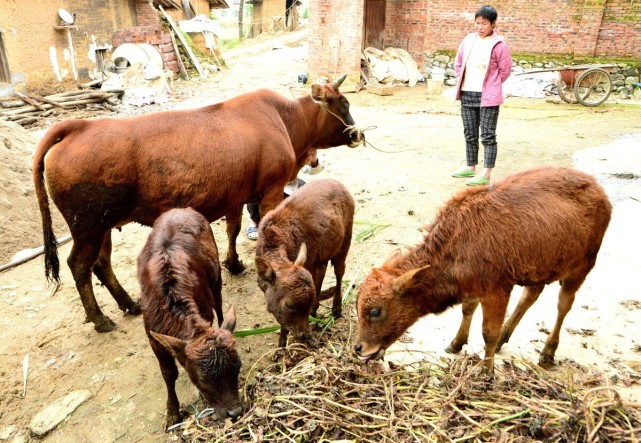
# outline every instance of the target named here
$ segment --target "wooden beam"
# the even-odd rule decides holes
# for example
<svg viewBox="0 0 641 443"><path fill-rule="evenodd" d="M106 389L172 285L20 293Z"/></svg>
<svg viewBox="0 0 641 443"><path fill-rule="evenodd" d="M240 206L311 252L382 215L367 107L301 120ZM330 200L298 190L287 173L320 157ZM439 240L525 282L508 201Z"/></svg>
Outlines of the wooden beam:
<svg viewBox="0 0 641 443"><path fill-rule="evenodd" d="M206 77L206 73L203 69L190 47L180 32L173 19L167 14L163 8L159 4L159 8L174 31L178 39L185 49L188 56L192 62L195 68L201 77Z"/></svg>
<svg viewBox="0 0 641 443"><path fill-rule="evenodd" d="M183 63L176 41L173 30L170 33L173 48L176 54L178 66L181 74L186 80L187 80L191 79Z"/></svg>
<svg viewBox="0 0 641 443"><path fill-rule="evenodd" d="M195 12L189 0L182 0L183 9L188 20L190 20L195 17Z"/></svg>
<svg viewBox="0 0 641 443"><path fill-rule="evenodd" d="M43 111L47 110L37 101L15 90L14 94L27 104L32 106L42 111Z"/></svg>

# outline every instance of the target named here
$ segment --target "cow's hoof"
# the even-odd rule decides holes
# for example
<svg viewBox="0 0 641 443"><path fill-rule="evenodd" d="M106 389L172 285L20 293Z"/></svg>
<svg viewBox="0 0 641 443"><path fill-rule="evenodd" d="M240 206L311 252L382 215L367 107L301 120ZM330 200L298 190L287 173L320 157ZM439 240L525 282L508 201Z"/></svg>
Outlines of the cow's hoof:
<svg viewBox="0 0 641 443"><path fill-rule="evenodd" d="M142 310L139 301L134 301L132 300L130 304L123 308L121 306L121 310L126 314L124 315L131 315L136 316L141 314Z"/></svg>
<svg viewBox="0 0 641 443"><path fill-rule="evenodd" d="M539 366L545 369L548 369L554 366L554 357L552 356L547 356L541 355L539 361Z"/></svg>
<svg viewBox="0 0 641 443"><path fill-rule="evenodd" d="M332 309L332 314L335 319L338 319L342 317L342 309L340 308L336 309Z"/></svg>
<svg viewBox="0 0 641 443"><path fill-rule="evenodd" d="M452 354L458 354L461 350L463 346L464 345L459 345L452 343L445 349L445 352Z"/></svg>
<svg viewBox="0 0 641 443"><path fill-rule="evenodd" d="M506 334L502 333L499 339L495 348L495 352L499 352L503 345L508 342L510 337Z"/></svg>
<svg viewBox="0 0 641 443"><path fill-rule="evenodd" d="M182 417L180 413L173 415L168 415L165 424L165 431L170 433L171 429L170 428L175 425L182 422Z"/></svg>
<svg viewBox="0 0 641 443"><path fill-rule="evenodd" d="M236 275L237 275L241 273L245 270L245 267L241 261L237 260L232 262L228 260L223 261L223 265L231 274Z"/></svg>
<svg viewBox="0 0 641 443"><path fill-rule="evenodd" d="M490 388L495 378L494 370L494 366L490 367L483 366L483 367L479 373L478 380L487 383L486 388Z"/></svg>
<svg viewBox="0 0 641 443"><path fill-rule="evenodd" d="M336 293L336 288L337 287L333 286L331 287L321 291L320 294L319 299L321 300L325 300L334 297Z"/></svg>
<svg viewBox="0 0 641 443"><path fill-rule="evenodd" d="M115 322L114 322L108 317L103 315L97 319L98 320L93 321L95 330L100 333L110 332L114 330L116 326Z"/></svg>

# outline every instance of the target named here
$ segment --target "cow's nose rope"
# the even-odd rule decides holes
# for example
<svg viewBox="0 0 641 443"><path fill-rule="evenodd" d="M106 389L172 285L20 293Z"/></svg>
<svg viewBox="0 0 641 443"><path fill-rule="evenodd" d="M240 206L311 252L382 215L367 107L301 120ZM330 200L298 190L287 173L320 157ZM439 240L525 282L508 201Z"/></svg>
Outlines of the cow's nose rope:
<svg viewBox="0 0 641 443"><path fill-rule="evenodd" d="M374 126L369 126L363 129L359 129L354 125L347 125L341 117L333 112L325 106L321 105L322 108L329 113L334 116L346 126L344 132L348 132L351 138L354 132L357 132L360 136L361 143L365 146L369 146L376 150L380 152L387 153L398 153L417 150L411 148L402 150L392 151L388 151L380 149L376 147L365 139L364 132L368 130L375 129L378 127Z"/></svg>
<svg viewBox="0 0 641 443"><path fill-rule="evenodd" d="M376 126L369 126L363 129L360 129L354 125L350 125L346 124L344 120L338 115L325 106L320 105L324 110L338 119L345 127L344 132L348 132L350 137L356 132L360 137L360 145L361 143L365 146L369 146L376 150L380 152L387 153L398 153L412 151L417 150L412 148L394 151L388 151L380 149L376 147L365 139L364 132L372 129L376 129Z"/></svg>
<svg viewBox="0 0 641 443"><path fill-rule="evenodd" d="M338 115L332 111L327 107L323 105L320 105L322 109L323 109L331 115L337 118L345 127L344 132L348 132L350 137L356 132L358 137L359 135L360 143L365 144L365 137L363 132L368 129L372 129L374 127L369 127L364 129L360 129L354 125L350 125L346 124L342 117Z"/></svg>

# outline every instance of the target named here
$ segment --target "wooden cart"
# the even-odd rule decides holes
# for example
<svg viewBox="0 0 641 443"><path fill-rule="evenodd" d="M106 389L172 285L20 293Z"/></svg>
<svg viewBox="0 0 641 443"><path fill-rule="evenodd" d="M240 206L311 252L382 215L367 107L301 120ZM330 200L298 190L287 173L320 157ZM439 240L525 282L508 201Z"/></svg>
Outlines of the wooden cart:
<svg viewBox="0 0 641 443"><path fill-rule="evenodd" d="M606 101L610 94L613 86L609 71L617 65L573 65L560 67L532 70L522 73L527 74L542 72L558 71L559 75L557 86L558 94L562 100L568 103L579 103L585 106L594 107L599 105Z"/></svg>

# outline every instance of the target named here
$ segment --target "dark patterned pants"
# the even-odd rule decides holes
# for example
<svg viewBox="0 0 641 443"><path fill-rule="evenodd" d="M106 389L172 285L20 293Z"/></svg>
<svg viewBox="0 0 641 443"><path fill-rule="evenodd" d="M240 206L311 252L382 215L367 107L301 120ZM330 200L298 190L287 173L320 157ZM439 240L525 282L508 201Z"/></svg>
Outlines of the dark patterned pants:
<svg viewBox="0 0 641 443"><path fill-rule="evenodd" d="M496 131L499 112L499 106L485 107L480 107L481 97L481 93L477 92L461 91L461 113L464 129L464 133L466 144L466 154L467 166L476 166L478 163L479 139L479 127L481 140L484 147L484 168L494 168L497 155L497 150Z"/></svg>

